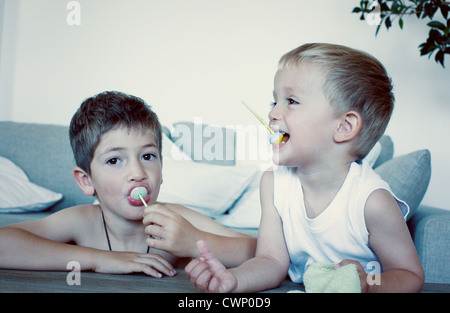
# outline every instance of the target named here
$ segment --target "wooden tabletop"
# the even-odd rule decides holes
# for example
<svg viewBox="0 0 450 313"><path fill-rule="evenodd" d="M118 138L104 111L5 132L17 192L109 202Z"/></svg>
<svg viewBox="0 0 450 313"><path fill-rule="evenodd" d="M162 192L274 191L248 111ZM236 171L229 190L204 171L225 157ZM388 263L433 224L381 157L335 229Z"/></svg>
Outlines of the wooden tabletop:
<svg viewBox="0 0 450 313"><path fill-rule="evenodd" d="M74 273L70 272L34 271L4 270L0 268L0 292L21 293L19 292L31 293L35 292L46 293L63 293L67 292L72 293L196 293L198 292L188 279L183 270L177 269L177 275L173 277L153 278L142 274L120 275L104 274L89 272ZM266 291L273 293L284 293L295 290L304 290L303 285L293 283L287 278L279 288ZM444 284L427 284L423 288L422 292L450 292L450 285Z"/></svg>
<svg viewBox="0 0 450 313"><path fill-rule="evenodd" d="M182 269L177 269L177 274L173 277L154 278L141 274L118 275L89 272L74 273L70 272L36 271L4 270L0 268L0 292L66 292L113 293L118 292L125 293L129 292L138 293L197 293L198 291L189 280ZM303 290L303 285L296 284L287 279L280 288L271 290L268 292L286 292L290 290Z"/></svg>

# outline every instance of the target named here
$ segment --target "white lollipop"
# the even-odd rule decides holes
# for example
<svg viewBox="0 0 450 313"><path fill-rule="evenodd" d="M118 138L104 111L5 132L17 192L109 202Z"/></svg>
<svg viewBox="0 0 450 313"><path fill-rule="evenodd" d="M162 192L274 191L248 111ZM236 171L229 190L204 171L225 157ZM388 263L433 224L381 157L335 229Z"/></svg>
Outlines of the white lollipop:
<svg viewBox="0 0 450 313"><path fill-rule="evenodd" d="M147 189L144 187L136 187L131 191L130 196L130 197L136 200L140 200L140 195L143 199L144 198L147 196Z"/></svg>

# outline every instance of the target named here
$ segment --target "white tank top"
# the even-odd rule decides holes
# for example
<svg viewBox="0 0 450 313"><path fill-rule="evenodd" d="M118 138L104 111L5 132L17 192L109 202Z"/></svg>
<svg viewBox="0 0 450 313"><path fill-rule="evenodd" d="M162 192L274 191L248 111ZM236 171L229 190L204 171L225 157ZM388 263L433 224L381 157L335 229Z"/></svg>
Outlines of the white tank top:
<svg viewBox="0 0 450 313"><path fill-rule="evenodd" d="M309 265L318 262L327 262L338 263L344 259L353 259L359 261L366 271L375 274L377 268L382 270L378 258L370 248L368 242L368 234L364 217L364 210L367 199L372 192L378 189L385 189L396 199L405 218L409 211L408 204L396 198L386 182L381 179L365 161L361 164L354 162L351 165L345 181L332 202L321 214L312 219L308 218L305 210L302 187L298 176L294 168L286 167L274 167L274 204L282 220L285 240L290 257L289 275L292 281L299 283L303 281L303 274ZM375 268L368 262L377 261L379 266Z"/></svg>

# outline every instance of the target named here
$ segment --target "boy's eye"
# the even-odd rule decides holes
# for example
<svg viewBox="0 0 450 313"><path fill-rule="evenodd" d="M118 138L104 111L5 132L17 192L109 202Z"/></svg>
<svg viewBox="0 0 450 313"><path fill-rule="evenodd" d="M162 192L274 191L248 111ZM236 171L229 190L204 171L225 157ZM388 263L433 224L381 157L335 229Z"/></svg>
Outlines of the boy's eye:
<svg viewBox="0 0 450 313"><path fill-rule="evenodd" d="M298 104L300 103L296 101L291 98L289 98L287 99L288 103L288 104L292 105L294 104Z"/></svg>
<svg viewBox="0 0 450 313"><path fill-rule="evenodd" d="M150 161L156 158L156 155L149 153L148 154L144 154L142 157L142 159L146 161Z"/></svg>
<svg viewBox="0 0 450 313"><path fill-rule="evenodd" d="M271 101L273 102L270 102L269 106L271 107L269 108L274 108L275 107L277 103L275 101Z"/></svg>
<svg viewBox="0 0 450 313"><path fill-rule="evenodd" d="M118 158L111 158L107 160L107 164L115 165L121 162L122 161Z"/></svg>

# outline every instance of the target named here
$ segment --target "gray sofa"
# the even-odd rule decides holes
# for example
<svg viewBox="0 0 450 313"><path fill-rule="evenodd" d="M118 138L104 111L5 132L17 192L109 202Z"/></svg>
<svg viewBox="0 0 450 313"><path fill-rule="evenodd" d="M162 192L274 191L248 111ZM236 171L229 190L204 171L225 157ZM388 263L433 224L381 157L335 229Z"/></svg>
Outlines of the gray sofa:
<svg viewBox="0 0 450 313"><path fill-rule="evenodd" d="M29 205L23 210L17 209L9 210L4 200L0 199L0 227L14 223L41 218L61 209L76 205L92 203L94 199L83 194L72 177L72 170L75 165L68 138L68 127L64 126L10 122L0 122L0 158L10 160L25 173L33 187L50 193L40 206ZM411 212L408 218L408 225L425 272L425 282L450 284L450 211L420 205L431 175L430 154L428 150L416 151L406 155L393 158L393 142L385 135L380 142L382 148L373 165L378 174L389 183L395 194L409 204ZM193 182L170 179L170 173L163 173L164 181L164 189L161 195L163 201L171 200L187 205L208 215L227 226L252 234L257 234L257 227L255 223L230 223L230 219L241 202L250 200L249 192L255 192L259 175L245 166L238 167L237 163L228 157L222 161L215 161L208 158L192 160L170 159L163 164L168 167L186 169L192 167L198 173L212 176L227 175L227 179L222 180L214 176L215 182L206 181L204 186L198 186L195 191L204 193L191 197L205 203L191 203L183 198L180 191L193 192L189 187ZM177 141L179 133L164 128L167 147ZM8 177L0 177L0 196L9 188ZM31 198L34 193L25 191L12 195L13 200ZM234 135L232 140L224 140L223 153L229 155L230 145L235 145ZM183 147L185 154L192 157L194 147ZM191 128L196 127L191 123L180 123L184 127ZM207 144L212 137L210 133L202 145ZM258 219L257 213L251 213L253 220ZM230 129L222 129L225 135ZM209 166L209 168L199 168L199 166ZM49 196L58 196L49 200ZM166 146L165 155L169 152ZM185 199L192 194L187 193ZM218 201L211 200L218 197Z"/></svg>

